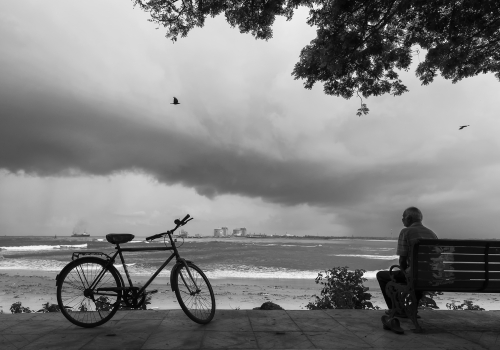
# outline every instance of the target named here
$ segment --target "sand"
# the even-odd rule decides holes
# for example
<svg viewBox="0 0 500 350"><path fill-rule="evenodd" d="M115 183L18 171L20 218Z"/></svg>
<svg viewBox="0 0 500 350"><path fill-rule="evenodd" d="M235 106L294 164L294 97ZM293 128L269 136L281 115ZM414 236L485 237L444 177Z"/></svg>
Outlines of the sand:
<svg viewBox="0 0 500 350"><path fill-rule="evenodd" d="M312 280L296 279L255 279L232 278L228 279L210 279L215 294L217 309L252 309L267 301L272 301L287 310L305 310L307 304L315 299L313 295L319 295L321 287ZM10 307L13 303L18 302L34 311L41 309L46 302L57 304L55 282L56 272L47 272L24 270L0 270L0 312L10 313ZM461 303L466 299L488 310L500 310L500 294L480 293L446 293L435 298L437 305L443 310L447 310L446 303ZM156 289L160 292L153 295L150 309L175 309L179 308L174 292L170 288L168 279L164 277L158 277L148 289ZM384 309L386 307L376 280L368 280L364 284L372 295L372 303ZM133 276L134 285L142 285L147 281L147 277Z"/></svg>

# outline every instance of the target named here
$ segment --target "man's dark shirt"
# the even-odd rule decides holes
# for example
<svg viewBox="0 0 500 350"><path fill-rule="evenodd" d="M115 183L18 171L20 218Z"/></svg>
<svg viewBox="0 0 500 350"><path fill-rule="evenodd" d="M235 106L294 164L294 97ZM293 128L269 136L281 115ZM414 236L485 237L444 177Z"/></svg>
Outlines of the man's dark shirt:
<svg viewBox="0 0 500 350"><path fill-rule="evenodd" d="M407 258L408 267L412 266L411 265L410 256L410 247L419 239L438 239L437 235L431 230L423 226L421 222L415 222L408 227L401 230L398 241L397 251L396 254L400 256L406 256Z"/></svg>

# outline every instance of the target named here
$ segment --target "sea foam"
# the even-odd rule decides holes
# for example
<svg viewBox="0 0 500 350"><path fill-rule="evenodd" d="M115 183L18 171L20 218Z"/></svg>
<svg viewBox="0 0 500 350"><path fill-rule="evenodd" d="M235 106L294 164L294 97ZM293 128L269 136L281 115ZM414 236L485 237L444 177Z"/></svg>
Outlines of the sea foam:
<svg viewBox="0 0 500 350"><path fill-rule="evenodd" d="M399 256L397 255L372 255L352 254L334 254L330 256L346 257L361 258L367 259L382 260L394 260L399 258Z"/></svg>
<svg viewBox="0 0 500 350"><path fill-rule="evenodd" d="M247 278L258 279L309 279L313 280L317 277L319 272L325 272L316 270L300 270L284 268L264 267L260 266L232 265L223 266L219 265L213 266L199 266L205 273L209 279ZM0 270L26 270L52 272L59 272L64 268L69 261L46 260L38 259L0 259ZM146 267L140 264L132 263L127 265L128 272L132 275L143 276L151 276L157 269L153 267ZM171 269L173 265L169 265L160 273L159 277L169 277ZM374 279L378 271L366 271L363 276L368 279ZM114 264L123 275L123 268L121 264Z"/></svg>
<svg viewBox="0 0 500 350"><path fill-rule="evenodd" d="M19 246L8 246L0 247L0 250L13 251L42 251L58 249L83 249L87 248L87 244L85 243L86 244L68 245L41 245Z"/></svg>

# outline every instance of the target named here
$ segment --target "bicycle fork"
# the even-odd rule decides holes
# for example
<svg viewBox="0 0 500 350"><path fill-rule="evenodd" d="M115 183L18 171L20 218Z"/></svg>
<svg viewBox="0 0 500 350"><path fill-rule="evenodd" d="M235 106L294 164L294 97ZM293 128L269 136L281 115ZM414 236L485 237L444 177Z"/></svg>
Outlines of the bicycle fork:
<svg viewBox="0 0 500 350"><path fill-rule="evenodd" d="M184 265L191 280L196 290L194 292L191 287L186 281L182 273L179 273L184 284L187 288L191 296L192 295L199 293L201 291L197 285L195 280L192 275L188 265L185 259L181 258L177 260L180 261L181 261L183 265Z"/></svg>

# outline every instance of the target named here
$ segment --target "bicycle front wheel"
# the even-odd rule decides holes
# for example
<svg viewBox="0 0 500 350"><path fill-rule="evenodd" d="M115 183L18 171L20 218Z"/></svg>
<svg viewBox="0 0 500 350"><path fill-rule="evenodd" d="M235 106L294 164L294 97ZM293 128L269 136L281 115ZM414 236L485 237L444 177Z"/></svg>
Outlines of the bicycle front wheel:
<svg viewBox="0 0 500 350"><path fill-rule="evenodd" d="M208 279L201 269L192 263L188 263L190 275L184 265L179 266L175 271L174 288L177 299L182 309L189 318L195 322L202 324L207 324L212 320L215 314L215 299L213 290Z"/></svg>
<svg viewBox="0 0 500 350"><path fill-rule="evenodd" d="M121 295L121 291L116 288L121 288L121 283L119 273L113 266L105 268L107 262L103 259L92 257L86 257L74 261L69 264L63 269L58 277L57 296L58 305L63 315L71 322L76 325L89 328L103 324L113 317L120 305ZM111 290L99 291L100 288L115 289Z"/></svg>

